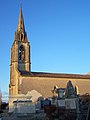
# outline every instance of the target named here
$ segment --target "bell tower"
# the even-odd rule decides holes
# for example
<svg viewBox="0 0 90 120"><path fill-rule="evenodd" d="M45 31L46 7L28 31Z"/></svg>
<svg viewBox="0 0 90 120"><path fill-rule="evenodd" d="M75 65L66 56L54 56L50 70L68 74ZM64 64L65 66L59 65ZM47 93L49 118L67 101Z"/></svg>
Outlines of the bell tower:
<svg viewBox="0 0 90 120"><path fill-rule="evenodd" d="M15 31L14 41L11 52L11 64L13 62L17 64L17 69L20 71L26 71L30 72L30 46L28 40L27 35L25 31L24 21L22 12L22 8L20 8L20 13L18 22L18 26L16 32Z"/></svg>
<svg viewBox="0 0 90 120"><path fill-rule="evenodd" d="M19 81L17 80L19 80L18 76L19 78L19 73L22 71L26 71L31 72L30 67L31 69L30 64L30 47L27 36L25 29L23 16L22 12L22 8L21 6L20 11L18 23L17 29L14 36L14 40L11 50L11 56L10 71L10 80L9 91L10 95L17 95L18 93L18 85Z"/></svg>

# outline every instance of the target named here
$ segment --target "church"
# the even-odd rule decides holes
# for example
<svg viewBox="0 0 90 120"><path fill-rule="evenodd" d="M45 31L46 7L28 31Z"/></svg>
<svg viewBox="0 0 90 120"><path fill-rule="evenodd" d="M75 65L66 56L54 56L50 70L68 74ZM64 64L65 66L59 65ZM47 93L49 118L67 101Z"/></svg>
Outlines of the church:
<svg viewBox="0 0 90 120"><path fill-rule="evenodd" d="M41 94L44 98L51 97L52 95L52 90L55 85L56 85L63 88L63 86L64 88L69 80L73 83L74 86L77 85L79 89L79 93L82 94L89 93L90 95L90 75L88 74L76 74L54 73L36 72L32 72L31 69L30 52L30 45L25 28L23 15L22 10L22 8L20 8L20 12L17 29L16 29L14 37L14 41L12 46L11 51L10 75L9 93L10 96L17 96L21 94L27 95L28 91L35 90Z"/></svg>

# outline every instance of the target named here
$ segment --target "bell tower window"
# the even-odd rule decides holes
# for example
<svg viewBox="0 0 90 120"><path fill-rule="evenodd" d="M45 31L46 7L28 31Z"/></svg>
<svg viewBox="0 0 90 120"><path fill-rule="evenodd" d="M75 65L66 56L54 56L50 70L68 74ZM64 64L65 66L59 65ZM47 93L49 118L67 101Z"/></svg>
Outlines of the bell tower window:
<svg viewBox="0 0 90 120"><path fill-rule="evenodd" d="M20 61L24 61L25 59L25 50L23 46L21 45L19 49L19 59Z"/></svg>
<svg viewBox="0 0 90 120"><path fill-rule="evenodd" d="M21 34L21 41L23 41L23 34Z"/></svg>

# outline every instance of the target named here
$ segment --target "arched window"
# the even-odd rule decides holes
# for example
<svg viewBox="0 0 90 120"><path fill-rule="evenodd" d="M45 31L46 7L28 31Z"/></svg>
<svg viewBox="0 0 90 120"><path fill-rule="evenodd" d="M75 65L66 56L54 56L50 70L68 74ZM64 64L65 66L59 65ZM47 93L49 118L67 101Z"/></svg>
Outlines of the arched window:
<svg viewBox="0 0 90 120"><path fill-rule="evenodd" d="M19 49L19 60L20 60L24 61L25 59L25 51L23 46L21 45Z"/></svg>
<svg viewBox="0 0 90 120"><path fill-rule="evenodd" d="M21 34L21 41L23 41L23 34Z"/></svg>

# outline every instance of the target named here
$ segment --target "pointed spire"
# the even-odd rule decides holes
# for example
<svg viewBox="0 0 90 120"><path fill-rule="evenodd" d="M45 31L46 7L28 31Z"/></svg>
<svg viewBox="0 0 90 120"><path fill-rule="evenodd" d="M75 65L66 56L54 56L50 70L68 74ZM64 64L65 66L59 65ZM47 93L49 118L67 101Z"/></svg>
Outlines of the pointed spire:
<svg viewBox="0 0 90 120"><path fill-rule="evenodd" d="M22 5L20 8L19 20L18 21L18 26L17 30L20 31L21 30L25 31L24 22L22 11Z"/></svg>

